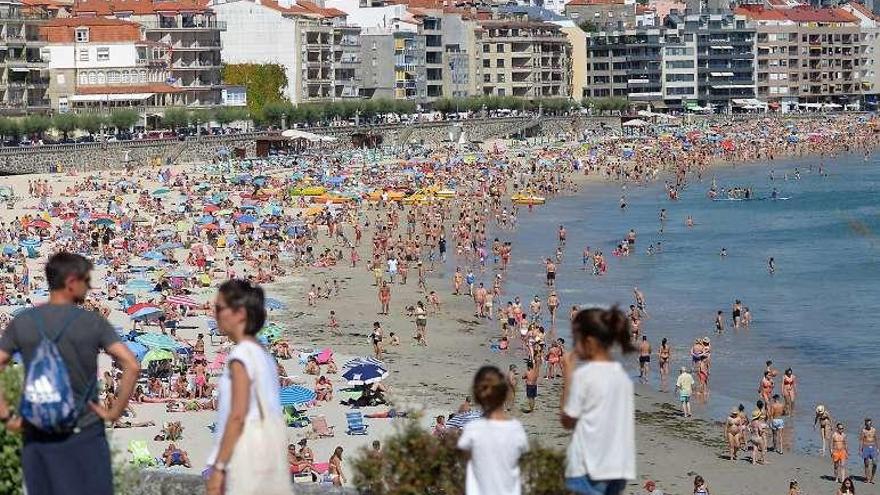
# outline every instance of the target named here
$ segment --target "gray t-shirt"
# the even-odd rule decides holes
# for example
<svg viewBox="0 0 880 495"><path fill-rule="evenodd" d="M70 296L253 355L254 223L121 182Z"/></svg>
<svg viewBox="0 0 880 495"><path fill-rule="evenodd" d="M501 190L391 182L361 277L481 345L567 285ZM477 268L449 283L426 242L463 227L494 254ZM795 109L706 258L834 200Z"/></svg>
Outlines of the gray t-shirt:
<svg viewBox="0 0 880 495"><path fill-rule="evenodd" d="M97 361L99 351L119 341L119 337L107 320L98 314L73 305L59 305L47 304L22 312L11 321L0 339L0 349L10 354L21 352L26 371L42 339L37 323L44 325L43 331L50 338L55 338L61 331L63 326L67 325L57 345L68 370L72 388L78 404L83 404L83 397L91 389L93 397L89 400L97 398ZM85 406L78 421L79 428L94 424L100 419L91 409ZM39 311L39 315L32 314Z"/></svg>

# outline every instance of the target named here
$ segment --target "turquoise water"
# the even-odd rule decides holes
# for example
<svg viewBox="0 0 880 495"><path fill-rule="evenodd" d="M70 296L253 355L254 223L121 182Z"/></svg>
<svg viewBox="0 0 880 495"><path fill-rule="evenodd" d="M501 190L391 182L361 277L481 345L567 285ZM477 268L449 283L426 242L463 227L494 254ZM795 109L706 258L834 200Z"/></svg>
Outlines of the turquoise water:
<svg viewBox="0 0 880 495"><path fill-rule="evenodd" d="M812 410L819 402L826 404L834 418L846 422L854 444L864 416L880 417L878 373L880 369L880 346L877 341L876 318L880 268L880 158L845 157L823 161L828 177L818 175L818 159L732 167L715 171L718 187L750 185L758 196L768 196L775 185L789 201L713 202L705 197L712 177L692 183L677 202L667 201L662 184L626 188L628 208L619 209L620 185L590 185L576 196L556 200L530 214L523 209L514 241L514 268L501 303L518 294L526 301L537 292L544 298L542 257L554 256L557 225L564 224L569 232L565 258L557 282L565 315L572 304L632 304L632 288L637 285L646 296L649 318L642 326L655 348L663 336L669 338L675 349L675 365L689 364L689 345L697 335L713 338L712 394L701 412L715 419L723 419L730 407L742 403L752 410L765 360L772 359L777 370L792 367L800 382L794 437L799 450L817 449L817 435L812 432ZM581 270L581 253L586 245L605 252L609 270L603 278ZM733 332L729 313L736 298L751 309L753 321L750 331ZM625 258L611 256L612 250L632 227L638 234L635 254ZM715 311L723 310L727 319L725 336L713 335ZM647 256L648 243L662 240L663 253ZM667 208L668 216L662 237L658 232L660 208ZM767 260L774 256L777 268L775 275L768 274ZM684 222L690 214L697 224L688 230ZM793 178L795 166L802 172L799 181ZM774 389L781 394L781 376ZM719 256L722 247L727 249L728 257ZM768 179L772 167L776 180ZM790 180L780 178L786 170Z"/></svg>

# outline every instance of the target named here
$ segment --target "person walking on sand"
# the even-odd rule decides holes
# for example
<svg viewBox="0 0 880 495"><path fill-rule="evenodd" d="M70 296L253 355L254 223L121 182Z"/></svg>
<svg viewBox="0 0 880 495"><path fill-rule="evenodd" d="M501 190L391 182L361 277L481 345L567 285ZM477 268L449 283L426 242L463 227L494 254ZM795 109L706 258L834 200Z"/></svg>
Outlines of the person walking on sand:
<svg viewBox="0 0 880 495"><path fill-rule="evenodd" d="M384 315L388 315L390 309L391 289L388 283L383 280L379 288L378 295L379 300L380 304L380 312L377 314Z"/></svg>
<svg viewBox="0 0 880 495"><path fill-rule="evenodd" d="M782 393L785 405L786 414L790 415L794 412L796 393L797 395L797 380L791 368L787 368L784 372L782 386Z"/></svg>
<svg viewBox="0 0 880 495"><path fill-rule="evenodd" d="M865 418L864 422L864 426L860 434L859 450L864 464L864 477L867 483L874 483L877 467L877 463L878 451L880 451L880 445L875 427L873 426L871 418Z"/></svg>
<svg viewBox="0 0 880 495"><path fill-rule="evenodd" d="M530 413L534 411L535 407L535 402L537 395L537 386L540 375L540 371L532 360L527 360L527 370L523 377L525 382L526 394L528 408L524 412Z"/></svg>
<svg viewBox="0 0 880 495"><path fill-rule="evenodd" d="M235 344L228 355L224 372L218 383L219 392L214 446L208 460L209 472L206 483L206 495L281 494L284 486L279 484L279 480L289 479L289 468L286 461L286 441L284 421L279 396L279 380L275 361L257 341L255 336L262 328L266 320L265 297L262 289L244 280L228 280L219 287L214 306L218 329ZM260 449L260 461L253 461L254 449ZM253 471L259 463L259 476Z"/></svg>
<svg viewBox="0 0 880 495"><path fill-rule="evenodd" d="M842 423L836 423L836 430L831 436L831 454L836 482L841 482L847 477L846 472L846 466L848 458L848 449L847 440L844 427Z"/></svg>
<svg viewBox="0 0 880 495"><path fill-rule="evenodd" d="M510 364L507 376L507 381L509 393L506 404L506 409L509 411L515 406L519 380L519 376L517 370L517 366L514 364Z"/></svg>
<svg viewBox="0 0 880 495"><path fill-rule="evenodd" d="M771 398L770 404L768 408L768 417L770 422L770 426L772 441L772 449L778 454L783 455L782 437L785 424L783 416L785 415L785 407L778 394L774 394Z"/></svg>
<svg viewBox="0 0 880 495"><path fill-rule="evenodd" d="M573 431L566 458L565 479L566 488L571 492L582 495L620 495L626 487L627 480L635 479L635 423L633 383L620 363L613 358L611 353L613 346L619 346L624 354L634 351L627 316L617 308L607 309L592 308L579 312L572 321L573 353L568 355L566 361L572 364L577 358L581 361L576 368L571 364L564 365L564 378L561 402L561 422L563 427Z"/></svg>
<svg viewBox="0 0 880 495"><path fill-rule="evenodd" d="M342 468L343 452L344 451L342 446L337 446L329 460L329 474L332 481L332 485L338 487L343 486L347 481Z"/></svg>
<svg viewBox="0 0 880 495"><path fill-rule="evenodd" d="M647 336L642 336L641 340L638 345L639 363L640 374L639 379L641 383L646 384L650 373L651 346L647 339Z"/></svg>
<svg viewBox="0 0 880 495"><path fill-rule="evenodd" d="M658 361L660 380L660 391L663 392L667 391L669 376L669 370L671 359L671 348L666 337L664 337L661 341L658 351Z"/></svg>
<svg viewBox="0 0 880 495"><path fill-rule="evenodd" d="M679 395L683 415L686 419L691 416L690 398L693 390L694 378L686 367L682 367L676 383L676 389Z"/></svg>
<svg viewBox="0 0 880 495"><path fill-rule="evenodd" d="M20 353L26 372L26 385L22 405L43 397L31 398L34 381L49 387L58 382L58 373L47 373L38 366L32 368L47 343L54 343L61 361L43 358L42 364L52 363L65 368L74 409L68 417L69 421L35 424L42 416L29 415L22 406L14 414L0 393L0 422L8 432L22 433L21 465L26 490L31 495L113 495L113 478L110 449L105 434L105 422L114 423L125 413L139 373L139 364L132 352L122 343L111 325L97 313L81 308L91 287L92 263L80 255L59 251L49 258L44 269L49 291L48 303L22 312L9 322L0 340L0 371L5 369L14 354ZM96 404L98 354L103 349L123 371L111 409ZM61 401L39 404L48 407ZM53 388L50 392L62 393Z"/></svg>
<svg viewBox="0 0 880 495"><path fill-rule="evenodd" d="M483 417L467 423L463 429L456 446L468 454L465 491L466 495L521 495L522 485L519 463L520 457L528 450L528 442L524 428L518 420L510 418L503 408L510 394L507 380L499 369L493 366L485 366L479 369L474 379L472 390L475 401L483 409Z"/></svg>
<svg viewBox="0 0 880 495"><path fill-rule="evenodd" d="M821 443L821 448L820 455L824 457L831 432L832 418L824 405L820 404L816 406L814 421L814 429L818 428L820 433Z"/></svg>

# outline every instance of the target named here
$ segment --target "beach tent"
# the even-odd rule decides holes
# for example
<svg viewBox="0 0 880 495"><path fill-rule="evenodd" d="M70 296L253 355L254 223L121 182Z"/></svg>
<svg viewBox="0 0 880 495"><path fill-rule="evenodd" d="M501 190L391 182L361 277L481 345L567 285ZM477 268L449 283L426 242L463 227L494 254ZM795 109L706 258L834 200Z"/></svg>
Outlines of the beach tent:
<svg viewBox="0 0 880 495"><path fill-rule="evenodd" d="M633 119L627 121L622 124L623 127L644 127L650 125L649 123L641 119Z"/></svg>
<svg viewBox="0 0 880 495"><path fill-rule="evenodd" d="M450 428L456 428L461 429L468 423L474 420L478 419L482 417L482 412L480 411L472 410L467 412L455 414L452 418L447 421L446 426Z"/></svg>
<svg viewBox="0 0 880 495"><path fill-rule="evenodd" d="M125 344L129 349L135 356L138 361L142 361L148 352L148 348L142 344L137 342L131 341L125 341Z"/></svg>

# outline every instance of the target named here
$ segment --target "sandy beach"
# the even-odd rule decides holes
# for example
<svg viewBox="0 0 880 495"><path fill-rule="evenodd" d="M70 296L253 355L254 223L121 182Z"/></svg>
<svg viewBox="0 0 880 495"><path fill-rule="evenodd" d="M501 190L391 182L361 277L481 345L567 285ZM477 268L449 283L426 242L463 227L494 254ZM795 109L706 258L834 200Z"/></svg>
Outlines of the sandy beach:
<svg viewBox="0 0 880 495"><path fill-rule="evenodd" d="M342 250L345 256L330 267L302 265L288 252L279 257L285 274L264 285L267 295L282 302L284 307L270 311L269 321L280 325L295 357L279 361L292 382L314 389L316 376L306 374L298 356L331 348L339 368L350 359L374 355L370 338L373 322L379 322L387 338L392 331L401 340L398 346L385 339L381 361L388 366L387 397L395 410L417 413L419 423L427 430L433 426L435 417L455 412L468 394L474 371L488 363L505 370L512 364L525 371L525 356L512 341L509 351L499 352L494 344L499 337L498 322L476 317L471 297L452 295L455 266L475 269L476 282L491 287L500 268L489 255L483 272L473 258L457 256L451 236L448 259L426 272L424 292L418 286L415 263L410 263L406 285L399 278L392 283L389 315L381 315L374 274L365 264L371 259L371 242L380 219L396 211L401 217L396 228L383 232L390 239L407 236L406 209L364 201L364 206L349 212L359 225L364 225L363 242L356 250L361 262L350 268L348 241L354 236L349 222L342 223L346 239L332 238L323 224L311 244L314 253ZM640 495L643 481L653 479L666 494L691 493L694 474L703 475L714 493L785 493L789 480L797 479L804 494L834 493L829 460L795 453L770 454L769 465L753 467L746 461L729 462L717 418L682 419L669 394L662 394L647 386L636 386L638 477L626 492ZM715 155L703 150L693 158L694 169L682 171L682 147L671 153L658 145L638 156L602 162L603 147L597 146L599 158L585 150L577 173L567 169L559 196L589 193L597 182L629 177L643 182L657 177L671 182L674 175L700 172L721 162L767 160L767 145L743 146L739 155ZM160 455L169 442L153 440L166 422L180 421L184 435L175 444L188 452L193 468L161 468L200 473L210 450L215 410L167 412L165 403L133 403L134 415L123 420L152 426L113 429L110 434L113 447L124 460L131 441L146 440L151 455ZM346 469L351 479L351 460L356 451L388 436L407 418L367 419L368 436L349 436L345 431L347 406L339 404L340 390L349 386L340 374L331 374L335 395L332 401L314 403L305 408L305 416L324 416L335 431L332 438L318 438L309 426L287 429L290 444L307 437L317 462L326 462L337 445L346 450ZM558 423L561 379L541 379L536 411L525 413L523 389L517 390L517 403L512 415L523 422L530 437L547 446L565 448L570 435ZM10 187L19 198L12 208L0 210L0 221L11 223L25 215L42 213L38 198L27 197L28 181L46 181L54 189L47 201L70 201L66 188L86 177L54 174L2 177L0 185ZM192 344L199 333L206 335L205 359L211 363L224 346L208 341L211 299L222 274L222 267L207 284L193 284L189 295L200 304L178 320L177 339ZM428 311L427 347L414 343L415 318L406 308L424 300L430 290L439 294L441 312ZM126 179L137 184L119 203L137 202L136 191L154 191L163 186L157 169L140 169ZM109 308L109 321L126 333L133 323L116 301L106 301L109 285L97 284L95 304ZM548 161L565 159L569 165L574 162L564 145L549 151L538 147L521 149L521 153ZM449 237L467 201L458 199L438 211ZM495 300L495 310L515 295L527 302L534 293L545 301L549 291L537 281L532 293L508 294L503 290ZM83 193L79 197L99 212L112 197L107 190ZM41 268L49 249L44 246L37 258L26 260L35 286L40 286ZM188 170L191 185L209 177L203 167L190 165L173 168L175 175ZM236 258L230 267L240 274L256 275L260 264ZM493 224L484 238L508 241L514 230ZM96 173L96 184L120 181L121 171ZM284 207L286 216L306 212L311 205L292 202ZM311 306L308 295L312 284L330 289ZM520 168L505 175L507 183L520 182L526 168L522 162ZM281 167L267 170L268 177L289 176L291 169ZM157 228L163 224L162 215L151 213L147 223ZM176 260L187 259L187 248L170 248ZM557 225L547 218L547 241L554 239ZM108 273L106 265L97 265L95 279L103 281ZM364 414L387 411L389 406L362 407ZM138 301L160 300L159 293L140 294ZM329 326L330 312L335 311L339 329ZM46 296L34 293L31 302L39 304ZM567 306L562 303L559 320L566 320ZM218 252L215 262L219 266L228 253ZM100 369L110 369L110 362L104 355ZM154 333L159 328L151 323L143 328ZM7 305L1 309L11 313L16 307ZM578 253L569 251L569 258L576 261ZM872 486L859 492L877 493ZM548 342L557 329L549 329ZM510 157L519 152L511 146Z"/></svg>

